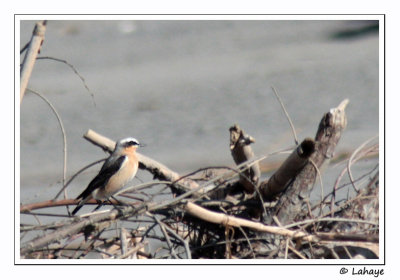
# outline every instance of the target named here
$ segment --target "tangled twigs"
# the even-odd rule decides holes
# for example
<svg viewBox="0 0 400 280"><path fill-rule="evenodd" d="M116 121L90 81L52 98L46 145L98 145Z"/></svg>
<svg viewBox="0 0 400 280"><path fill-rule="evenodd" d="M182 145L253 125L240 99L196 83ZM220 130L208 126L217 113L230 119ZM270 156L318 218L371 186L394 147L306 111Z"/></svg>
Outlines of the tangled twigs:
<svg viewBox="0 0 400 280"><path fill-rule="evenodd" d="M137 207L126 207L119 209L114 209L110 211L100 213L95 215L91 215L83 218L79 217L75 218L68 222L61 228L56 230L49 234L45 234L34 239L22 245L20 250L21 256L28 254L36 249L41 248L47 245L63 239L69 236L73 235L82 231L86 228L90 228L91 232L96 230L96 226L97 226L103 222L110 222L127 217L140 214L145 212L149 208L151 208L153 204L143 204Z"/></svg>
<svg viewBox="0 0 400 280"><path fill-rule="evenodd" d="M322 240L349 241L357 241L372 242L376 243L380 241L378 236L366 236L362 234L332 233L328 233L318 232L314 234L309 234L305 232L290 230L284 227L269 226L261 223L248 220L221 213L214 212L206 209L191 202L187 202L183 209L188 212L187 213L205 221L218 224L225 226L240 227L246 227L256 231L265 232L290 238L311 242L318 242Z"/></svg>
<svg viewBox="0 0 400 280"><path fill-rule="evenodd" d="M301 239L312 242L317 242L319 239L312 235L302 232L296 231L292 231L284 228L269 226L263 224L232 216L221 213L214 212L206 209L195 204L191 202L189 202L185 205L184 209L190 214L205 221L213 223L220 224L225 226L244 227L250 228L257 231L266 232L284 236L289 237L296 239Z"/></svg>
<svg viewBox="0 0 400 280"><path fill-rule="evenodd" d="M344 109L349 101L345 100L337 107L325 114L321 121L315 139L306 138L292 153L277 171L257 188L251 176L243 176L245 171L270 155L255 157L241 161L235 168L223 166L201 168L184 176L180 175L155 161L140 154L140 167L152 173L157 180L127 187L117 194L124 197L125 206L114 205L114 209L94 212L76 217L61 216L56 213L44 213L35 210L72 204L74 200L54 200L20 206L21 214L34 216L39 223L21 223L21 258L41 257L46 258L120 258L140 256L147 258L283 258L287 259L294 258L308 259L315 258L352 258L360 255L365 258L377 258L379 253L379 213L378 209L379 171L375 169L363 175L364 186L355 198L348 197L344 202L336 203L332 213L326 213L329 208L325 199L314 205L310 201L310 193L322 164L332 157L334 149L346 124ZM114 149L115 142L90 130L84 137L109 152ZM244 178L253 185L255 192L250 196L238 182ZM67 218L53 222L39 221L43 216ZM354 164L364 153L359 148L351 159ZM281 197L268 203L263 203L263 198L270 198ZM346 186L350 189L353 183L358 183L360 179L356 178ZM42 233L39 237L31 239L34 231ZM366 155L377 148L365 147ZM242 139L246 144L246 134ZM316 213L318 206L322 212Z"/></svg>

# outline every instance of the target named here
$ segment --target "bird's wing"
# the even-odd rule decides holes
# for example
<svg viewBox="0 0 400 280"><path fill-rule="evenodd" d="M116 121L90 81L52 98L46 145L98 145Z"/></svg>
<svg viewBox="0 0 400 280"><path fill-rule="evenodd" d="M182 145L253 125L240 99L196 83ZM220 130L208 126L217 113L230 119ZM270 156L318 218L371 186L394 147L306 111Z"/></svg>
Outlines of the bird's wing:
<svg viewBox="0 0 400 280"><path fill-rule="evenodd" d="M84 199L90 195L96 189L106 185L111 176L115 174L120 168L124 161L126 160L127 156L120 156L114 161L107 160L104 164L99 173L89 184L87 188L77 197L77 199L81 198Z"/></svg>

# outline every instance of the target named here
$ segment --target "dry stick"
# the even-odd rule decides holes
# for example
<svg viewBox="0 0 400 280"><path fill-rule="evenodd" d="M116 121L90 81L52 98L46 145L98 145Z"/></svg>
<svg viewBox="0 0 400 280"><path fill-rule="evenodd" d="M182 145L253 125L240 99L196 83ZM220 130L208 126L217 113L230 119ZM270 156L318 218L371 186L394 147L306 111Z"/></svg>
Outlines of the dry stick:
<svg viewBox="0 0 400 280"><path fill-rule="evenodd" d="M230 128L230 148L232 156L236 164L238 165L254 158L254 154L250 145L250 144L255 142L254 138L246 134L237 124L236 124ZM258 163L252 165L252 167L244 171L242 176L239 179L240 185L244 187L245 191L249 193L253 193L258 186L261 175L260 169Z"/></svg>
<svg viewBox="0 0 400 280"><path fill-rule="evenodd" d="M62 184L64 187L65 183L67 170L67 144L66 133L63 124L62 120L57 111L50 101L43 95L38 92L32 90L28 88L27 90L30 92L35 94L41 98L49 105L56 117L60 126L63 138L63 152L64 156L63 167L63 175ZM64 196L65 200L67 198L67 194L65 188L64 191Z"/></svg>
<svg viewBox="0 0 400 280"><path fill-rule="evenodd" d="M20 213L28 213L33 210L51 207L67 206L72 205L76 205L77 203L76 199L65 199L61 200L50 200L34 203L22 205L20 207ZM117 205L120 203L119 202L113 199L108 200L110 201L104 201L104 205ZM95 199L91 199L86 202L87 205L98 205L98 203ZM70 216L61 215L59 216L66 217L72 217ZM133 203L130 205L134 205L138 203ZM93 213L97 213L100 211L97 211Z"/></svg>
<svg viewBox="0 0 400 280"><path fill-rule="evenodd" d="M301 253L296 250L295 250L293 246L295 246L294 242L288 238L286 240L287 243L289 241L290 242L292 246L291 247L288 243L286 246L288 246L286 247L292 250L295 254L299 256L303 259L306 259L306 257L304 257ZM273 219L276 224L280 227L282 227L281 223L280 222L276 216L273 216ZM287 228L286 226L285 228Z"/></svg>
<svg viewBox="0 0 400 280"><path fill-rule="evenodd" d="M147 188L157 185L166 184L171 184L171 182L169 181L152 181L150 182L144 183L139 185L135 185L127 187L119 191L114 195L116 196L121 195L135 191L141 190Z"/></svg>
<svg viewBox="0 0 400 280"><path fill-rule="evenodd" d="M311 155L315 150L315 141L307 137L289 156L280 167L269 179L265 181L260 184L260 190L265 200L266 199L271 199L275 195L285 190L285 189L290 182L302 169L308 162L308 160Z"/></svg>
<svg viewBox="0 0 400 280"><path fill-rule="evenodd" d="M340 222L353 223L361 223L370 224L375 226L379 226L379 223L377 223L365 220L360 220L341 218L316 218L314 219L310 219L301 221L284 226L284 228L289 228L301 225L305 225L319 222L328 221Z"/></svg>
<svg viewBox="0 0 400 280"><path fill-rule="evenodd" d="M325 232L318 232L320 233L316 233L316 236L322 240L327 241L357 241L364 242L379 243L379 236L378 234L374 235L356 234L348 233Z"/></svg>
<svg viewBox="0 0 400 280"><path fill-rule="evenodd" d="M181 241L184 246L186 253L188 259L191 259L191 253L189 245L187 241L183 239L183 238L167 225L161 221L159 219L156 215L152 215L151 213L147 212L146 214L151 217L155 219L156 221L160 226L163 231L163 233L166 237L167 233L164 230L168 231L170 233L176 238ZM170 247L171 248L174 253L174 249L172 247L172 243ZM176 253L175 256L177 259Z"/></svg>
<svg viewBox="0 0 400 280"><path fill-rule="evenodd" d="M243 229L243 228L239 226L240 227L238 227L241 232L245 238L249 247L250 250L254 259L256 259L256 256L251 243L246 233Z"/></svg>
<svg viewBox="0 0 400 280"><path fill-rule="evenodd" d="M50 200L34 203L22 205L20 207L20 213L24 213L29 212L32 210L44 208L49 207L63 206L68 205L72 205L76 203L77 202L73 199L64 199L66 200L61 200L53 201L55 200Z"/></svg>
<svg viewBox="0 0 400 280"><path fill-rule="evenodd" d="M158 224L161 229L162 232L166 240L168 246L172 255L175 259L178 259L178 257L174 249L171 241L170 240L168 233L167 233L163 223L160 220L156 215L151 215L153 218Z"/></svg>
<svg viewBox="0 0 400 280"><path fill-rule="evenodd" d="M285 241L285 250L284 259L287 259L288 255L289 243L290 239L288 237Z"/></svg>
<svg viewBox="0 0 400 280"><path fill-rule="evenodd" d="M289 245L288 248L299 257L302 259L307 259L304 255L293 247Z"/></svg>
<svg viewBox="0 0 400 280"><path fill-rule="evenodd" d="M302 239L307 241L316 242L319 240L316 236L305 233L304 232L294 231L279 227L270 226L240 218L208 210L195 204L191 202L187 202L184 208L187 213L205 221L213 223L220 224L224 226L242 227L246 227L257 231L266 232L283 236L298 239L296 238Z"/></svg>
<svg viewBox="0 0 400 280"><path fill-rule="evenodd" d="M121 251L121 255L125 255L127 251L128 245L128 241L129 243L128 237L129 233L128 232L125 228L121 227L120 230L120 241L121 245L120 247Z"/></svg>
<svg viewBox="0 0 400 280"><path fill-rule="evenodd" d="M118 258L123 259L124 259L137 252L143 248L146 244L148 242L145 242L137 244L134 248L130 249L126 254L122 255Z"/></svg>
<svg viewBox="0 0 400 280"><path fill-rule="evenodd" d="M28 49L23 61L20 72L21 79L20 84L20 104L23 98L35 63L37 55L40 51L40 48L44 40L44 36L46 29L46 20L44 20L36 23Z"/></svg>
<svg viewBox="0 0 400 280"><path fill-rule="evenodd" d="M340 103L338 107L332 109L324 115L320 122L315 139L317 143L316 150L310 157L314 164L308 163L297 176L293 183L282 196L277 205L275 214L279 219L283 225L285 225L293 221L294 218L302 212L306 201L309 197L314 185L317 173L315 166L320 170L325 161L333 157L333 153L336 146L341 137L342 132L345 128L347 124L345 109L349 101L346 99Z"/></svg>
<svg viewBox="0 0 400 280"><path fill-rule="evenodd" d="M343 246L343 248L349 258L349 259L353 259L352 255L351 254L347 248L347 246Z"/></svg>
<svg viewBox="0 0 400 280"><path fill-rule="evenodd" d="M174 231L174 230L170 228L166 225L165 224L165 229L173 235L183 243L184 245L185 251L186 249L187 258L189 259L193 258L191 256L191 253L188 242L185 240L175 232Z"/></svg>

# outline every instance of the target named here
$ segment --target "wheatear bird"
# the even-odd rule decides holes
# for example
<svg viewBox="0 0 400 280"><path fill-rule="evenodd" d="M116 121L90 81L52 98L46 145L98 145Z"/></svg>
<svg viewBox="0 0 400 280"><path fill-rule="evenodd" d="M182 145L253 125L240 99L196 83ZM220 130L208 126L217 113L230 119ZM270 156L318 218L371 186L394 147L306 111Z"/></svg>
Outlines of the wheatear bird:
<svg viewBox="0 0 400 280"><path fill-rule="evenodd" d="M81 199L76 208L73 210L72 215L75 215L79 210L89 199L93 198L98 201L100 206L101 201L107 200L114 194L124 187L135 175L137 171L139 163L137 157L136 150L140 145L138 141L134 138L125 138L117 142L113 152L103 165L98 175L90 182L88 186L76 199Z"/></svg>

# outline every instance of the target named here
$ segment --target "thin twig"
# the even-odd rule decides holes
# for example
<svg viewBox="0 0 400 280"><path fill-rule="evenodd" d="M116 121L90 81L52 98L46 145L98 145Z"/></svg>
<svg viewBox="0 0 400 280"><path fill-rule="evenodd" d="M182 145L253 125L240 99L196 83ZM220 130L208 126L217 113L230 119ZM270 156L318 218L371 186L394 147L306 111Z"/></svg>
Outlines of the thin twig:
<svg viewBox="0 0 400 280"><path fill-rule="evenodd" d="M256 255L252 247L252 245L244 229L240 226L238 227L240 231L241 231L247 242L250 250L254 259L256 259Z"/></svg>
<svg viewBox="0 0 400 280"><path fill-rule="evenodd" d="M49 105L56 117L60 126L62 132L63 140L63 152L64 156L63 167L63 175L62 184L64 187L65 183L67 170L67 143L66 134L62 120L57 111L50 101L43 95L40 93L35 91L28 88L27 89L28 91L35 94L41 98ZM67 199L67 194L65 189L64 196L64 198Z"/></svg>
<svg viewBox="0 0 400 280"><path fill-rule="evenodd" d="M94 105L96 108L96 104L95 100L94 95L91 91L87 85L83 76L78 72L74 66L65 60L60 59L48 56L45 56L41 57L37 57L37 60L43 59L47 59L57 61L65 64L71 68L74 72L80 79L82 82L84 86L91 96Z"/></svg>
<svg viewBox="0 0 400 280"><path fill-rule="evenodd" d="M284 259L287 259L288 257L289 242L291 240L288 238L286 238L285 243L285 250Z"/></svg>
<svg viewBox="0 0 400 280"><path fill-rule="evenodd" d="M295 143L295 145L297 145L299 144L296 132L294 126L290 117L280 97L276 91L274 87L271 87L281 106L291 127L292 132L294 137Z"/></svg>
<svg viewBox="0 0 400 280"><path fill-rule="evenodd" d="M164 236L169 247L171 253L174 258L178 259L178 257L174 249L169 237L168 233L167 233L164 225L156 215L150 215L158 224L161 229L162 232Z"/></svg>
<svg viewBox="0 0 400 280"><path fill-rule="evenodd" d="M306 257L293 247L289 245L288 248L299 257L302 259L307 259Z"/></svg>
<svg viewBox="0 0 400 280"><path fill-rule="evenodd" d="M106 160L106 158L104 158L89 164L84 167L76 172L67 182L60 190L57 194L53 199L53 201L55 201L66 187L81 173L87 169L93 166Z"/></svg>
<svg viewBox="0 0 400 280"><path fill-rule="evenodd" d="M358 152L365 146L370 142L379 136L380 135L377 135L369 139L362 144L353 152L348 161L347 168L350 180L353 186L354 190L358 193L359 191L356 187L354 183L354 180L351 171L351 164L353 161L353 159Z"/></svg>
<svg viewBox="0 0 400 280"><path fill-rule="evenodd" d="M116 193L115 196L120 195L127 193L144 189L158 185L165 184L171 184L171 182L169 181L152 181L150 182L144 183L139 185L135 185L124 188Z"/></svg>
<svg viewBox="0 0 400 280"><path fill-rule="evenodd" d="M365 220L360 220L341 218L316 218L314 219L310 219L290 224L284 226L284 228L290 228L302 225L305 225L320 222L325 222L323 221L330 222L337 222L356 223L361 223L370 224L378 227L379 223L377 223Z"/></svg>
<svg viewBox="0 0 400 280"><path fill-rule="evenodd" d="M185 240L175 232L169 227L166 225L165 224L165 229L173 235L182 242L186 251L187 257L189 259L193 258L191 257L191 253L189 245L187 241Z"/></svg>

